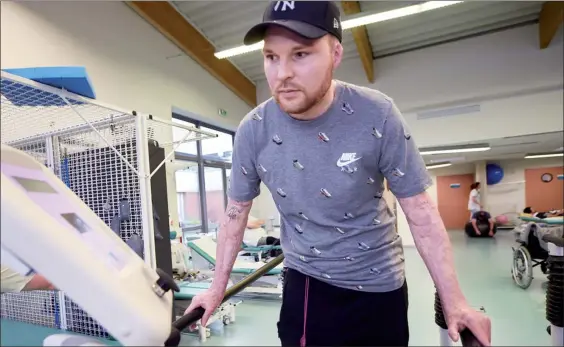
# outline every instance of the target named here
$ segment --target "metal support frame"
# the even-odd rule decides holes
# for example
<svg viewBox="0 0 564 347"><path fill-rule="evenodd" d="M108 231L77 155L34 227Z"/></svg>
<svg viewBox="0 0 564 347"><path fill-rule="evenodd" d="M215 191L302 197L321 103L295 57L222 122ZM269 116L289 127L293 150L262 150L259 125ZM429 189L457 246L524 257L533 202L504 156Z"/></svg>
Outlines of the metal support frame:
<svg viewBox="0 0 564 347"><path fill-rule="evenodd" d="M156 270L155 238L154 235L154 219L152 201L150 169L150 165L148 149L147 120L145 116L139 115L136 119L136 146L139 176L139 181L141 204L141 210L143 230L144 254L144 261Z"/></svg>
<svg viewBox="0 0 564 347"><path fill-rule="evenodd" d="M209 228L207 212L207 198L205 184L205 173L204 162L202 154L202 147L201 142L197 142L197 151L198 155L197 159L198 167L198 180L200 196L200 205L202 225L202 228L206 234L210 231Z"/></svg>
<svg viewBox="0 0 564 347"><path fill-rule="evenodd" d="M60 153L57 149L59 140L58 136L48 136L43 138L45 143L47 167L55 174L57 174L56 170L57 166L55 163L60 163ZM64 330L68 330L67 318L66 301L66 295L63 291L59 291L55 293L57 300L55 300L55 305L57 305L56 311L58 311L58 317L59 323L57 328Z"/></svg>
<svg viewBox="0 0 564 347"><path fill-rule="evenodd" d="M556 325L551 322L550 326L551 346L559 347L564 346L564 328ZM552 240L544 240L547 241L549 255L555 259L559 259L561 263L564 256L564 247L562 247L562 244L556 244L550 241ZM560 277L564 274L560 273L555 273L548 276ZM559 294L564 295L562 292ZM549 277L549 281L552 279ZM562 281L562 278L559 280Z"/></svg>

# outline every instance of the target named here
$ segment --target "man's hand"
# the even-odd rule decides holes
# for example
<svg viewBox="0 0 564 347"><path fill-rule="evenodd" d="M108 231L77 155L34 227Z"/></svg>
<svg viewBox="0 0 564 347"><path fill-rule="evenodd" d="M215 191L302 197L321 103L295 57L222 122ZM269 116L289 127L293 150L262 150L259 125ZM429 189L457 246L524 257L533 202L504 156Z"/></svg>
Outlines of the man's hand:
<svg viewBox="0 0 564 347"><path fill-rule="evenodd" d="M453 309L446 317L448 328L448 333L451 339L455 342L459 340L461 332L465 329L469 329L480 343L483 346L491 346L491 320L481 312L477 311L465 304L462 305Z"/></svg>
<svg viewBox="0 0 564 347"><path fill-rule="evenodd" d="M398 199L405 214L417 248L429 271L440 297L449 329L449 336L456 342L459 337L459 333L467 327L485 347L490 345L491 323L485 316L469 307L458 283L455 271L451 243L435 203L426 191L416 196Z"/></svg>
<svg viewBox="0 0 564 347"><path fill-rule="evenodd" d="M185 315L199 307L203 308L206 311L201 319L201 325L205 327L207 325L208 321L216 309L218 308L222 301L224 296L224 292L212 287L204 292L195 296L192 300L189 306L185 311Z"/></svg>

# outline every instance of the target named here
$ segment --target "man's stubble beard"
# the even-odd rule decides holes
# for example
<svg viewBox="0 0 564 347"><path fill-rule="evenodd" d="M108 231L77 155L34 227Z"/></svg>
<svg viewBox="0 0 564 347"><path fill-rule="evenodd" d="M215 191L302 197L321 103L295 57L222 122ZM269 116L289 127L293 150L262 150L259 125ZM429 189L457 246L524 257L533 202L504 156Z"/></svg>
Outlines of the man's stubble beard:
<svg viewBox="0 0 564 347"><path fill-rule="evenodd" d="M313 108L316 104L320 102L328 91L331 85L333 79L332 68L328 69L321 83L320 87L314 95L310 96L304 91L301 92L305 94L305 100L297 105L293 105L285 107L281 102L276 94L273 95L274 99L283 111L289 114L302 114Z"/></svg>

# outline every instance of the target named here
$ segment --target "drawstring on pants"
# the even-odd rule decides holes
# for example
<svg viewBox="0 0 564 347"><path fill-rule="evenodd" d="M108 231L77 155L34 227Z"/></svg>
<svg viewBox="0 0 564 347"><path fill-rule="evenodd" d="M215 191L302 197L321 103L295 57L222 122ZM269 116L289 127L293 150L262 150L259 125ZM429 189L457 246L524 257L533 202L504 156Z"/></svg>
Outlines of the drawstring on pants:
<svg viewBox="0 0 564 347"><path fill-rule="evenodd" d="M308 304L309 284L309 278L310 277L306 276L305 283L304 305L304 317L303 330L303 334L300 340L300 347L305 347L306 345L306 330L307 318Z"/></svg>

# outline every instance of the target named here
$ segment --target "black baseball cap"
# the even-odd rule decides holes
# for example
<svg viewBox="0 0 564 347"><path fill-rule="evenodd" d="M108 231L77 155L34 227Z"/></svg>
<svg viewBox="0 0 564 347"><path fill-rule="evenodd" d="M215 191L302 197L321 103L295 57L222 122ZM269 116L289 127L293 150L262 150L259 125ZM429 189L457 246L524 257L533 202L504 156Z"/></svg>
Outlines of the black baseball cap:
<svg viewBox="0 0 564 347"><path fill-rule="evenodd" d="M320 38L327 34L334 35L341 43L342 39L342 31L340 15L340 11L338 5L332 1L272 1L268 6L264 13L262 22L251 28L244 37L244 44L249 45L260 42L263 38L268 27L272 25L283 27L305 38L314 39Z"/></svg>

